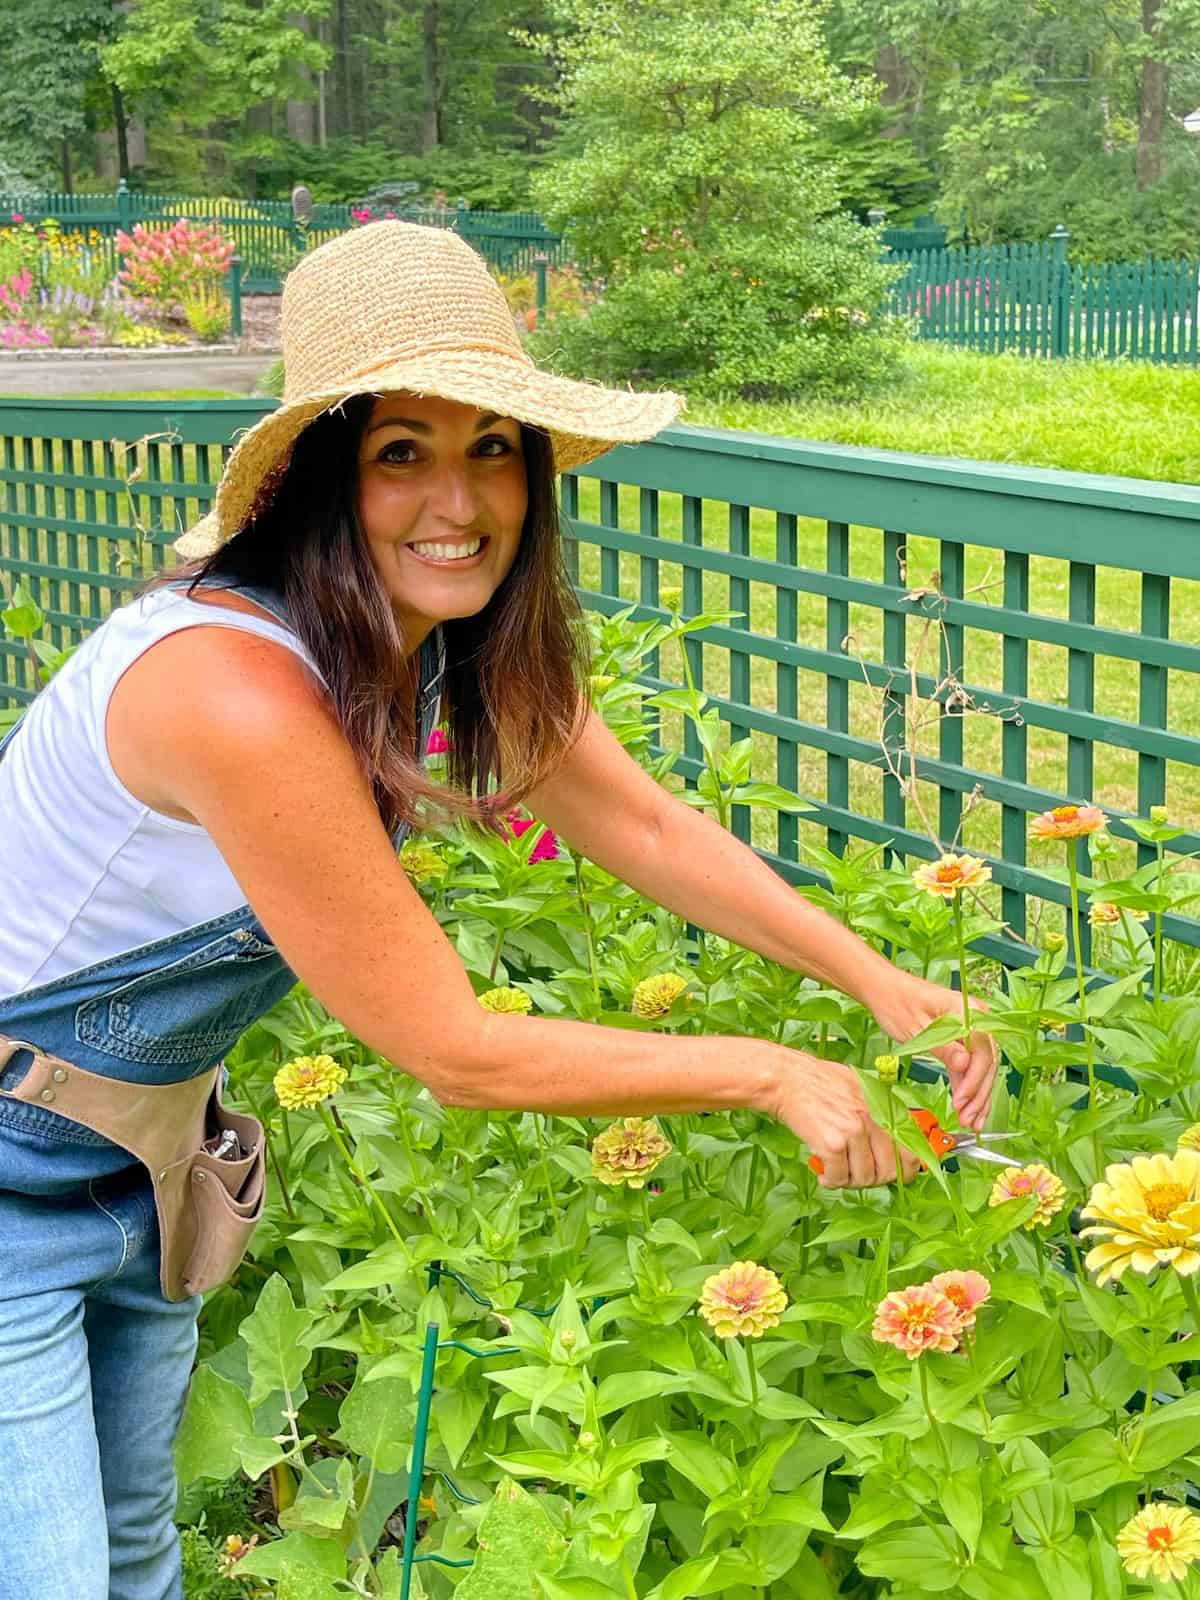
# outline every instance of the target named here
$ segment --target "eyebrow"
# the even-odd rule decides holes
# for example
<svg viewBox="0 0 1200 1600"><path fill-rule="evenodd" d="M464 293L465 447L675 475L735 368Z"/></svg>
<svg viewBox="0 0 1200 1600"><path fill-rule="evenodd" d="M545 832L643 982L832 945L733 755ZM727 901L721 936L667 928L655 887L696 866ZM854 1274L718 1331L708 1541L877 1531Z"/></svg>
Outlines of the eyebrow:
<svg viewBox="0 0 1200 1600"><path fill-rule="evenodd" d="M431 425L420 420L398 416L387 416L371 424L366 433L370 434L384 427L403 427L418 434L429 435L434 431ZM484 413L473 431L478 434L499 421L508 420L499 413Z"/></svg>

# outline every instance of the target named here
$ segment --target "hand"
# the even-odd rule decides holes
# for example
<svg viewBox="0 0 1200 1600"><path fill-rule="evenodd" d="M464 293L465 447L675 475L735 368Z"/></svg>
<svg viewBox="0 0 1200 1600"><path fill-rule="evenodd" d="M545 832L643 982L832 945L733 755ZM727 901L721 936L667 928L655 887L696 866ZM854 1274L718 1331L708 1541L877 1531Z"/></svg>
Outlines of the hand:
<svg viewBox="0 0 1200 1600"><path fill-rule="evenodd" d="M930 1051L948 1068L954 1109L963 1125L980 1132L986 1123L999 1056L995 1040L988 1034L973 1032L966 1041L956 1041ZM962 996L954 990L896 972L904 986L872 1008L889 1037L905 1043L942 1015L962 1016ZM972 995L969 1002L973 1011L987 1010L986 1003Z"/></svg>
<svg viewBox="0 0 1200 1600"><path fill-rule="evenodd" d="M824 1187L868 1187L894 1182L896 1175L892 1135L870 1118L858 1078L849 1067L789 1049L779 1104L774 1115L808 1145L823 1167L819 1180ZM912 1181L920 1167L916 1157L901 1147L900 1152L905 1181Z"/></svg>

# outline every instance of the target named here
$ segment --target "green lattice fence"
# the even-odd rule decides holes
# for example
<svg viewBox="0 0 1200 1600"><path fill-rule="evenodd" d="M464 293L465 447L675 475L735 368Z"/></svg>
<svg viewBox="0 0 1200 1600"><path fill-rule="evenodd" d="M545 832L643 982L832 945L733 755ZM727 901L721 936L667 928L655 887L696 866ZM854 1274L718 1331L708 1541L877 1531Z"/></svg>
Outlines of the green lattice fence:
<svg viewBox="0 0 1200 1600"><path fill-rule="evenodd" d="M607 614L634 605L642 616L661 615L664 588L679 587L685 613L727 608L743 614L689 640L690 663L734 737L754 737L754 773L813 797L812 815L754 823L741 811L733 825L795 882L812 876L801 856L806 842L865 840L925 858L960 830L962 845L991 859L1003 914L1017 936L1067 892L1026 849L1028 815L1066 799L1096 799L1114 816L1114 835L1130 837L1121 820L1163 802L1188 826L1200 809L1200 490L1192 487L951 461L682 427L641 448L616 450L564 483L569 562L586 606ZM170 559L168 541L206 509L230 439L264 413L266 401L189 402L172 406L0 401L0 585L25 581L48 614L55 643L80 638L152 568ZM35 691L31 663L11 640L0 644L0 705L25 703ZM1200 925L1176 917L1167 923L1172 937L1200 946ZM653 682L680 683L681 663L664 652ZM695 778L701 751L689 736L681 774ZM684 740L666 718L668 743ZM1192 833L1178 847L1200 848Z"/></svg>

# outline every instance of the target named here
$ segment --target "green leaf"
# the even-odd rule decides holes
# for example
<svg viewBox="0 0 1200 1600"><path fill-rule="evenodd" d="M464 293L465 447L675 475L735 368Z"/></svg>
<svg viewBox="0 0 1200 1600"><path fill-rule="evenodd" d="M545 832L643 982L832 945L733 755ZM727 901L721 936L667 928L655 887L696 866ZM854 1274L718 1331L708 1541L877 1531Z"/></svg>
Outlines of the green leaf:
<svg viewBox="0 0 1200 1600"><path fill-rule="evenodd" d="M289 1287L281 1275L275 1272L260 1292L253 1312L240 1324L239 1332L247 1347L251 1387L249 1399L252 1406L276 1390L294 1391L299 1385L311 1353L303 1341L314 1320L312 1312L295 1307Z"/></svg>
<svg viewBox="0 0 1200 1600"><path fill-rule="evenodd" d="M945 1551L953 1545L953 1535L945 1525L941 1525L942 1540L928 1527L897 1532L868 1540L857 1554L856 1565L865 1576L890 1579L895 1582L910 1583L920 1591L945 1592L957 1586L963 1573L959 1563L948 1556Z"/></svg>
<svg viewBox="0 0 1200 1600"><path fill-rule="evenodd" d="M550 1578L537 1573L538 1593L548 1600L613 1600L621 1591L592 1577L572 1577Z"/></svg>
<svg viewBox="0 0 1200 1600"><path fill-rule="evenodd" d="M344 1600L344 1591L336 1586L330 1579L308 1567L285 1560L281 1563L276 1594L278 1600Z"/></svg>
<svg viewBox="0 0 1200 1600"><path fill-rule="evenodd" d="M1142 1425L1138 1443L1130 1450L1133 1463L1141 1473L1157 1472L1171 1465L1200 1445L1200 1391L1193 1391L1182 1398L1154 1409Z"/></svg>
<svg viewBox="0 0 1200 1600"><path fill-rule="evenodd" d="M27 640L42 630L45 624L45 615L24 586L19 582L15 585L11 604L0 612L0 623L10 636L17 639Z"/></svg>
<svg viewBox="0 0 1200 1600"><path fill-rule="evenodd" d="M307 1533L294 1532L257 1546L238 1560L237 1573L267 1578L277 1578L284 1563L307 1568L331 1578L344 1578L346 1574L346 1557L342 1546L333 1539L316 1537Z"/></svg>
<svg viewBox="0 0 1200 1600"><path fill-rule="evenodd" d="M615 1372L600 1381L596 1397L597 1414L603 1417L617 1410L622 1410L643 1400L686 1391L690 1384L690 1377L657 1372Z"/></svg>
<svg viewBox="0 0 1200 1600"><path fill-rule="evenodd" d="M541 1592L538 1576L553 1576L561 1564L567 1546L539 1501L510 1479L503 1478L486 1509L478 1532L478 1551L473 1567L455 1592L456 1600L534 1600Z"/></svg>
<svg viewBox="0 0 1200 1600"><path fill-rule="evenodd" d="M714 1499L731 1489L737 1481L736 1471L727 1458L719 1453L704 1435L698 1432L663 1433L663 1438L669 1448L668 1457L671 1466L709 1498Z"/></svg>
<svg viewBox="0 0 1200 1600"><path fill-rule="evenodd" d="M250 1404L239 1386L221 1376L203 1362L192 1375L184 1416L175 1441L175 1461L182 1488L200 1478L226 1480L242 1465L236 1447L238 1441L253 1434L254 1426Z"/></svg>
<svg viewBox="0 0 1200 1600"><path fill-rule="evenodd" d="M367 1381L372 1363L360 1357L353 1386L340 1406L337 1438L374 1465L378 1472L388 1474L401 1471L407 1463L409 1435L407 1412L413 1407L415 1399L411 1385L403 1378L383 1378L371 1383Z"/></svg>
<svg viewBox="0 0 1200 1600"><path fill-rule="evenodd" d="M1076 1503L1097 1498L1117 1483L1137 1480L1141 1473L1131 1467L1117 1438L1106 1429L1094 1429L1081 1434L1058 1450L1051 1459L1055 1475Z"/></svg>
<svg viewBox="0 0 1200 1600"><path fill-rule="evenodd" d="M948 1474L940 1484L940 1505L951 1525L967 1547L974 1560L983 1523L983 1504L980 1468L977 1465Z"/></svg>
<svg viewBox="0 0 1200 1600"><path fill-rule="evenodd" d="M1094 1600L1088 1552L1083 1539L1076 1535L1071 1537L1063 1544L1050 1547L1035 1548L1030 1552L1034 1563L1050 1594L1057 1600Z"/></svg>
<svg viewBox="0 0 1200 1600"><path fill-rule="evenodd" d="M678 1567L664 1580L645 1595L644 1600L688 1600L707 1592L704 1586L715 1570L719 1559L716 1555L686 1561Z"/></svg>

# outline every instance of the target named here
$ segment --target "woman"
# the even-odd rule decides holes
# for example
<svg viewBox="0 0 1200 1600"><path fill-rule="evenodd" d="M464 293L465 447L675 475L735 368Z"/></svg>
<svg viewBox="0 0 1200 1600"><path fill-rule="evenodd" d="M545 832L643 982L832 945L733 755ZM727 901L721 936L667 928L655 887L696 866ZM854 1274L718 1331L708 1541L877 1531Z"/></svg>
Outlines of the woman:
<svg viewBox="0 0 1200 1600"><path fill-rule="evenodd" d="M635 1034L571 1021L494 1015L481 1010L456 955L399 866L395 849L423 801L485 824L520 799L586 855L676 913L856 996L901 1040L957 1004L952 993L902 973L794 892L737 840L657 786L581 700L555 512L553 473L658 431L678 409L675 396L614 393L541 374L521 351L504 299L471 249L450 233L380 222L311 253L288 278L281 317L287 388L283 405L242 439L228 462L211 516L177 543L189 562L103 623L38 698L2 752L0 798L7 844L0 871L0 1221L0 1445L7 1468L7 1514L0 1526L0 1598L53 1600L179 1600L171 1450L194 1354L200 1288L229 1272L262 1200L226 1180L216 1153L196 1154L213 1125L253 1137L252 1120L220 1113L216 1063L244 1029L301 978L348 1028L450 1105L609 1115L750 1106L782 1120L823 1159L825 1184L866 1186L894 1178L891 1140L870 1120L852 1071L763 1040ZM981 1125L995 1068L987 1039L945 1049L959 1116ZM451 729L450 790L425 777L419 755L439 713ZM171 1184L178 1175L218 1201L193 1213ZM225 1245L202 1269L209 1231Z"/></svg>

